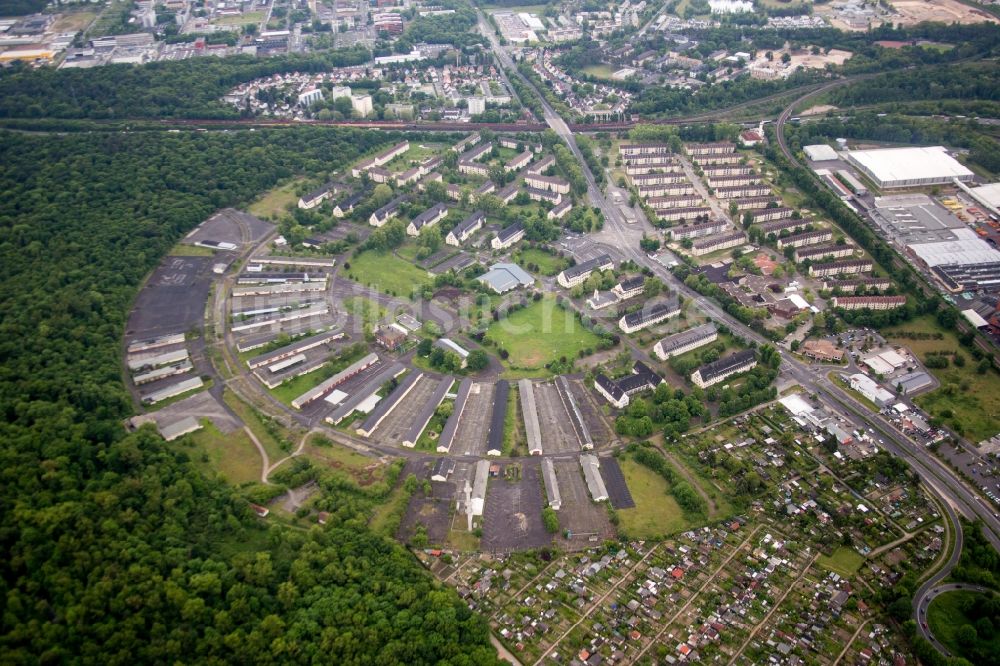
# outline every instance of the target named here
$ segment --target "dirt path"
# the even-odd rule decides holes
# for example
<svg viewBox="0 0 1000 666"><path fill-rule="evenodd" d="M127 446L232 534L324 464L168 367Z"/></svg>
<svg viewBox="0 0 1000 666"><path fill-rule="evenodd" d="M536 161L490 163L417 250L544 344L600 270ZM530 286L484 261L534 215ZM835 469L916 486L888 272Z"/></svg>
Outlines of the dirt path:
<svg viewBox="0 0 1000 666"><path fill-rule="evenodd" d="M268 477L272 468L269 464L269 457L265 449L250 428L244 425L244 430L250 439L257 448L262 460L261 477L261 483L268 484Z"/></svg>
<svg viewBox="0 0 1000 666"><path fill-rule="evenodd" d="M659 451L674 467L678 472L692 487L695 491L706 503L709 509L708 519L714 519L719 512L718 505L713 498L711 498L702 486L701 480L694 476L686 466L663 446L663 434L661 433L649 439Z"/></svg>

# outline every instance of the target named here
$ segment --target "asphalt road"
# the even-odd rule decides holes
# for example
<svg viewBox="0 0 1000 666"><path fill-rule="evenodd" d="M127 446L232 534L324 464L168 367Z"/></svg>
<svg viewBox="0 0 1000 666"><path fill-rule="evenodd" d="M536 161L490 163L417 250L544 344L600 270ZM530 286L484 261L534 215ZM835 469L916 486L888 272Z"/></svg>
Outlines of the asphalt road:
<svg viewBox="0 0 1000 666"><path fill-rule="evenodd" d="M948 592L960 590L987 593L993 592L989 589L981 586L962 583L952 583L928 587L925 591L923 586L915 596L914 605L919 632L927 640L940 652L946 656L951 656L950 651L937 641L928 628L927 617L927 611L932 600L941 594Z"/></svg>
<svg viewBox="0 0 1000 666"><path fill-rule="evenodd" d="M815 394L833 408L840 408L847 417L876 436L881 447L907 462L919 475L927 488L940 498L956 536L956 548L946 565L930 580L931 584L914 600L919 604L933 584L945 578L957 564L963 539L957 513L984 521L986 537L1000 550L1000 522L993 511L962 479L923 448L913 442L882 416L874 413L832 382L822 369L806 365L784 350L779 348L782 361L780 368L783 375L794 380L808 393ZM644 218L631 225L627 224L619 209L608 202L583 158L567 125L550 106L530 81L521 77L539 96L542 102L546 122L566 143L578 160L588 184L588 198L591 205L600 209L605 216L605 228L598 234L591 235L614 246L627 257L650 269L667 284L696 303L710 317L724 323L732 330L747 339L762 344L769 342L725 312L715 302L684 286L664 267L638 249L638 239L644 231L652 229ZM783 130L795 107L805 101L837 87L871 76L864 75L835 81L809 92L792 102L780 115L777 127L779 145L784 153L797 164L787 147ZM504 67L513 67L513 63L491 32L486 32Z"/></svg>

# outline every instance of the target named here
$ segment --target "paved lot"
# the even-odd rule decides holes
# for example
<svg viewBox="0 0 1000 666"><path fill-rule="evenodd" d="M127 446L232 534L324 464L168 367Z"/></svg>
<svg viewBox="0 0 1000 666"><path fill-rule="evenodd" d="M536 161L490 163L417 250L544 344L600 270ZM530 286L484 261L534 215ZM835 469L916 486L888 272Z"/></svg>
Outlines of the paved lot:
<svg viewBox="0 0 1000 666"><path fill-rule="evenodd" d="M586 389L581 380L569 380L569 384L571 392L582 415L584 422L590 433L595 449L610 445L615 439L614 434L594 398L594 394Z"/></svg>
<svg viewBox="0 0 1000 666"><path fill-rule="evenodd" d="M563 538L563 545L568 548L579 549L590 547L594 544L590 539L596 536L598 541L615 536L605 507L591 501L578 460L554 462L563 507L558 511L561 530L569 530L571 535L568 541Z"/></svg>
<svg viewBox="0 0 1000 666"><path fill-rule="evenodd" d="M458 486L454 474L448 482L431 482L432 491L430 496L426 496L421 488L411 498L397 532L397 539L406 542L411 539L418 525L423 525L426 530L429 544L442 545L446 540L451 521L449 514ZM401 477L405 478L411 471L420 479L428 479L435 459L423 459L419 465L414 465L411 460Z"/></svg>
<svg viewBox="0 0 1000 666"><path fill-rule="evenodd" d="M242 245L245 237L242 223L246 222L244 216L253 220L258 219L246 214L242 215L232 209L224 209L209 217L185 237L184 242L190 244L202 241L208 241L227 242Z"/></svg>
<svg viewBox="0 0 1000 666"><path fill-rule="evenodd" d="M600 462L600 471L609 495L609 500L615 509L635 508L635 504L627 485L625 478L616 458L612 457L601 457Z"/></svg>
<svg viewBox="0 0 1000 666"><path fill-rule="evenodd" d="M230 413L227 407L206 390L162 408L150 415L160 426L168 425L190 415L199 420L207 418L222 432L227 434L239 429L242 425L234 415ZM183 378L173 378L173 382L178 380Z"/></svg>
<svg viewBox="0 0 1000 666"><path fill-rule="evenodd" d="M212 279L211 266L216 260L212 257L165 257L140 293L129 319L125 336L127 341L172 333L182 333L201 329L207 297Z"/></svg>
<svg viewBox="0 0 1000 666"><path fill-rule="evenodd" d="M531 460L522 464L520 481L514 482L505 481L502 472L499 477L490 479L488 487L483 519L483 536L481 542L481 550L487 552L505 552L542 547L550 544L553 536L545 530L541 520L541 512L544 504L539 461Z"/></svg>
<svg viewBox="0 0 1000 666"><path fill-rule="evenodd" d="M491 383L475 383L470 393L453 441L451 451L455 455L472 455L485 456L495 385Z"/></svg>
<svg viewBox="0 0 1000 666"><path fill-rule="evenodd" d="M438 378L425 374L410 391L395 407L375 431L373 438L380 443L397 445L401 446L402 440L433 393L438 383Z"/></svg>
<svg viewBox="0 0 1000 666"><path fill-rule="evenodd" d="M552 383L545 383L535 382L534 387L534 393L540 428L543 453L550 454L580 451L580 444L572 425L570 417L566 412L558 394L556 386Z"/></svg>

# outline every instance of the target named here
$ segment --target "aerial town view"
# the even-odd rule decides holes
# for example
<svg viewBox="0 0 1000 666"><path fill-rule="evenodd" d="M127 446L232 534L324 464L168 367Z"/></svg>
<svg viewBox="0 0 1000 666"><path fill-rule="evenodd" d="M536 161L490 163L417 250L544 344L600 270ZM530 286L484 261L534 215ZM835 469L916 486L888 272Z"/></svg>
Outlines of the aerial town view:
<svg viewBox="0 0 1000 666"><path fill-rule="evenodd" d="M0 330L0 536L4 544L0 664L639 664L989 666L1000 659L1000 2L982 0L401 0L12 0L0 4Z"/></svg>

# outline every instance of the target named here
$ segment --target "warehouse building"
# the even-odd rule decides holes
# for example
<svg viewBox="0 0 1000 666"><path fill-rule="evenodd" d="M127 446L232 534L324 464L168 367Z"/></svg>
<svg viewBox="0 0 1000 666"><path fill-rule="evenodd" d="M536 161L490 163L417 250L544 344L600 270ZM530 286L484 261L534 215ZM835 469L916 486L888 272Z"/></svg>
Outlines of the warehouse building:
<svg viewBox="0 0 1000 666"><path fill-rule="evenodd" d="M974 178L974 173L949 155L943 146L932 146L930 147L912 147L851 151L846 154L849 162L869 177L881 188L916 187L951 183L956 179L961 182L971 182Z"/></svg>
<svg viewBox="0 0 1000 666"><path fill-rule="evenodd" d="M414 447L453 383L453 378L449 376L440 380L433 393L418 413L402 441L402 445L409 448Z"/></svg>
<svg viewBox="0 0 1000 666"><path fill-rule="evenodd" d="M592 498L596 502L607 501L609 497L606 488L604 481L600 473L600 464L597 456L590 454L584 454L580 456L580 462L588 489Z"/></svg>
<svg viewBox="0 0 1000 666"><path fill-rule="evenodd" d="M360 427L355 430L357 434L367 438L371 436L379 426L413 389L420 380L424 377L423 373L415 372L405 378L387 397L383 398Z"/></svg>
<svg viewBox="0 0 1000 666"><path fill-rule="evenodd" d="M569 383L565 376L557 376L556 383L557 391L564 406L570 417L570 420L578 437L582 449L587 450L592 449L594 445L589 430L584 421L582 415L570 388Z"/></svg>
<svg viewBox="0 0 1000 666"><path fill-rule="evenodd" d="M528 449L530 455L541 455L543 451L537 410L531 381L527 379L521 379L518 384L520 399Z"/></svg>
<svg viewBox="0 0 1000 666"><path fill-rule="evenodd" d="M497 263L488 272L478 277L477 281L487 285L496 293L502 294L519 287L528 287L534 285L534 278L520 267L512 263Z"/></svg>
<svg viewBox="0 0 1000 666"><path fill-rule="evenodd" d="M449 338L444 337L434 341L434 347L440 348L447 353L455 353L461 360L461 367L465 369L470 352L466 349Z"/></svg>
<svg viewBox="0 0 1000 666"><path fill-rule="evenodd" d="M291 402L293 408L300 409L313 402L324 397L333 391L336 387L378 362L378 354L370 353L364 357L298 397Z"/></svg>
<svg viewBox="0 0 1000 666"><path fill-rule="evenodd" d="M890 392L881 387L872 379L866 375L861 373L857 373L849 376L849 384L851 388L857 391L879 407L884 407L895 401L895 396Z"/></svg>
<svg viewBox="0 0 1000 666"><path fill-rule="evenodd" d="M487 455L498 456L502 455L504 427L509 396L509 382L505 380L498 380L494 392L489 432L487 438Z"/></svg>
<svg viewBox="0 0 1000 666"><path fill-rule="evenodd" d="M557 478L554 468L554 464L551 458L547 458L542 461L542 476L549 507L557 511L561 508L561 496L559 490Z"/></svg>
<svg viewBox="0 0 1000 666"><path fill-rule="evenodd" d="M471 379L465 378L460 383L453 406L453 410L444 427L439 437L436 449L438 453L449 454L460 421L464 412L473 384Z"/></svg>

